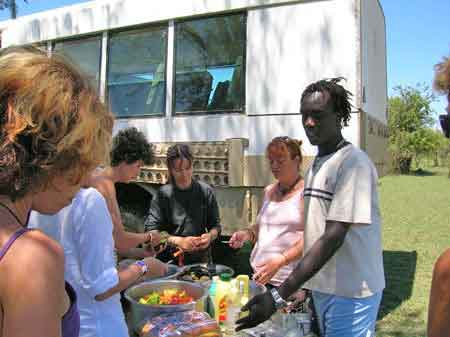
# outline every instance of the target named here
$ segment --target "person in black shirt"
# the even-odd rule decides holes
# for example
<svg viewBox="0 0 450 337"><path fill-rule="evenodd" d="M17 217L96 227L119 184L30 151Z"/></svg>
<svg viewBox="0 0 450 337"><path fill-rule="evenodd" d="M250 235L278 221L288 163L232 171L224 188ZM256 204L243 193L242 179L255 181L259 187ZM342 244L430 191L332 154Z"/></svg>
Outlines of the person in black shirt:
<svg viewBox="0 0 450 337"><path fill-rule="evenodd" d="M168 243L170 247L158 256L161 260L166 261L173 259L174 247L182 249L185 254L184 259L185 264L212 262L210 250L211 243L217 238L221 231L219 210L213 189L206 183L192 179L193 170L192 166L193 157L187 144L177 144L170 147L167 152L167 165L169 173L169 183L161 187L152 203L145 225L146 231L158 230L169 232Z"/></svg>

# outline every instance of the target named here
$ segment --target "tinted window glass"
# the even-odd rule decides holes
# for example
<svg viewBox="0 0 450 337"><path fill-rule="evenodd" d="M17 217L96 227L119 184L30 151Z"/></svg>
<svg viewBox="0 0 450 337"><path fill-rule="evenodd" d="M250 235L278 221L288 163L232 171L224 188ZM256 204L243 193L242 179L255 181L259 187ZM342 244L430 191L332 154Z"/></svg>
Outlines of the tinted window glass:
<svg viewBox="0 0 450 337"><path fill-rule="evenodd" d="M175 112L179 113L186 112L203 112L238 111L243 110L244 102L244 69L246 18L244 14L234 14L230 15L203 19L198 19L177 23L175 37L176 41L175 68Z"/></svg>
<svg viewBox="0 0 450 337"><path fill-rule="evenodd" d="M82 71L87 74L96 86L98 89L100 77L101 42L101 38L99 35L98 37L94 37L77 40L64 41L56 42L54 46L53 52L63 54L74 63L79 66Z"/></svg>
<svg viewBox="0 0 450 337"><path fill-rule="evenodd" d="M116 33L111 35L109 42L108 79L108 99L112 111L119 117L139 116L157 114L163 114L165 110L165 79L166 65L167 27L154 27L141 30L136 30Z"/></svg>

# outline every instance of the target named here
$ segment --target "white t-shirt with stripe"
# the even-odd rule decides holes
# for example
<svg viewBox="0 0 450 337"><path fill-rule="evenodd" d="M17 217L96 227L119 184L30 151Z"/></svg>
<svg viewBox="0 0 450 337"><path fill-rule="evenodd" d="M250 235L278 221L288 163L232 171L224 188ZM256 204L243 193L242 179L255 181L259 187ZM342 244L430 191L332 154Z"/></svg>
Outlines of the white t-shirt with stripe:
<svg viewBox="0 0 450 337"><path fill-rule="evenodd" d="M326 221L337 221L351 224L342 245L335 254L323 267L319 272L304 285L305 288L335 295L354 298L368 297L384 289L385 283L382 253L381 224L377 186L378 178L374 165L365 153L350 143L332 154L316 158L305 176L304 205L305 218L304 249L305 255L317 240L325 233Z"/></svg>

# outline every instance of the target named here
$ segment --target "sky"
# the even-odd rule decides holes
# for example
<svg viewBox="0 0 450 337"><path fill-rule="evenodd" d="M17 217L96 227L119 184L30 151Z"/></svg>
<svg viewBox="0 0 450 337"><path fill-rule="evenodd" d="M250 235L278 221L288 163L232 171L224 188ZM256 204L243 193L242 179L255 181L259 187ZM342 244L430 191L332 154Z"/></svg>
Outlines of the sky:
<svg viewBox="0 0 450 337"><path fill-rule="evenodd" d="M433 76L433 66L445 56L450 56L450 0L380 0L386 17L387 39L388 85L390 95L396 94L392 89L398 85L404 86L409 85L414 86L418 83L423 83L431 85ZM28 4L20 0L16 0L19 6L18 15L20 16L34 13L45 10L88 1L86 0L29 0ZM444 113L445 103L444 97L439 97L439 99L433 106L437 114ZM0 11L0 21L8 19L9 15L8 10Z"/></svg>

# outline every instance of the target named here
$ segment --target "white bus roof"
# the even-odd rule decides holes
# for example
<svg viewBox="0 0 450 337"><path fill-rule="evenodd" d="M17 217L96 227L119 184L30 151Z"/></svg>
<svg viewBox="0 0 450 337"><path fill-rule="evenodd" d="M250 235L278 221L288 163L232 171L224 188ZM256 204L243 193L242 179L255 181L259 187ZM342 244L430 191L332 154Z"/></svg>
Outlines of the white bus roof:
<svg viewBox="0 0 450 337"><path fill-rule="evenodd" d="M3 46L36 43L42 41L67 38L76 35L86 35L110 29L167 21L167 20L185 18L203 15L231 12L252 8L275 6L284 4L306 2L297 0L154 0L150 1L138 0L96 0L37 13L19 18L15 20L10 20L4 25L8 27L2 34Z"/></svg>

